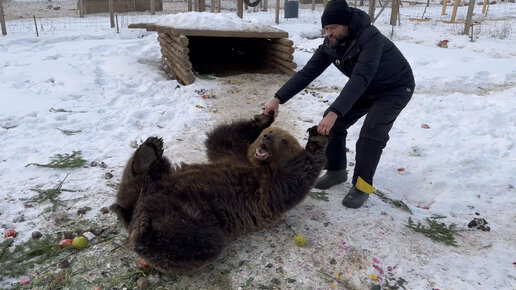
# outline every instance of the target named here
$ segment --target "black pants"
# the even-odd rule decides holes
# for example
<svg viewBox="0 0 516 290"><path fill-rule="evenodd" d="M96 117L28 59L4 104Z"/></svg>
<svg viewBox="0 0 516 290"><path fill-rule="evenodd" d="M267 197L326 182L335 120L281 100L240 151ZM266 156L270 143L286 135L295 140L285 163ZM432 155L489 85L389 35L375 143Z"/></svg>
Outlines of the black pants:
<svg viewBox="0 0 516 290"><path fill-rule="evenodd" d="M331 170L341 170L345 169L347 164L346 157L346 143L347 129L363 116L367 114L360 132L359 138L356 144L356 161L352 184L355 185L359 176L365 181L372 185L374 175L382 153L389 139L389 133L397 117L410 99L413 93L414 85L404 87L384 92L380 95L376 95L362 96L352 107L346 114L336 120L332 130L334 136L328 145L326 152L327 160L326 169Z"/></svg>

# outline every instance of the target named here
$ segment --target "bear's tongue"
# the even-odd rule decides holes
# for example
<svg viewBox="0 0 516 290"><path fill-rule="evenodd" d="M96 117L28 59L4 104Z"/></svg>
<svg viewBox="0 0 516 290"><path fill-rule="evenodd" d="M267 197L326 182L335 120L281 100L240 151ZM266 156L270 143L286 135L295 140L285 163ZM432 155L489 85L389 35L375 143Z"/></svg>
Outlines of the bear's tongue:
<svg viewBox="0 0 516 290"><path fill-rule="evenodd" d="M256 150L254 156L256 159L260 160L264 160L268 159L271 155L267 149L262 143Z"/></svg>

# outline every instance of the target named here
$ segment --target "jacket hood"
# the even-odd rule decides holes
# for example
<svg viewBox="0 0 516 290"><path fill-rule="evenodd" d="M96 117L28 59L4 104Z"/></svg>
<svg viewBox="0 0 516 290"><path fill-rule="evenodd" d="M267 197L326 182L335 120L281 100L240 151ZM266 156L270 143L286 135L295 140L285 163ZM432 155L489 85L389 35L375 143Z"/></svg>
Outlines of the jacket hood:
<svg viewBox="0 0 516 290"><path fill-rule="evenodd" d="M359 9L352 8L352 14L351 21L349 25L350 35L352 39L356 37L363 29L371 25L371 20L368 14L365 12Z"/></svg>

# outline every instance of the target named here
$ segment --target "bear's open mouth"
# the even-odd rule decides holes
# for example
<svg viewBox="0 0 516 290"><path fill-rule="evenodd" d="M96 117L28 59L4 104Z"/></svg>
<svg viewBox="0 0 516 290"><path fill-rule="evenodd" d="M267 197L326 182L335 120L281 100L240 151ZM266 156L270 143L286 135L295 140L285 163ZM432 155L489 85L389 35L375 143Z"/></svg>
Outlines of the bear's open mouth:
<svg viewBox="0 0 516 290"><path fill-rule="evenodd" d="M267 147L262 143L256 150L254 156L254 158L260 161L264 161L272 157L272 154L269 152Z"/></svg>

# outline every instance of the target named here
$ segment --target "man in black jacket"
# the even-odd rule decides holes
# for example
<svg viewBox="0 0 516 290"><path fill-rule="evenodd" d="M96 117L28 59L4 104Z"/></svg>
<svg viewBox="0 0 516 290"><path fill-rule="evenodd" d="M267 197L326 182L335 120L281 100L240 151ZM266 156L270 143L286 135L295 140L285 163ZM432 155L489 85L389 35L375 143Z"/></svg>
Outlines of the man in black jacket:
<svg viewBox="0 0 516 290"><path fill-rule="evenodd" d="M343 205L349 208L360 208L373 191L373 177L382 153L389 138L388 134L396 118L411 98L415 85L413 74L410 65L395 45L372 25L369 16L363 11L348 6L345 0L331 0L327 5L321 17L322 26L326 33L325 39L305 66L281 87L265 107L264 115L272 111L277 115L279 104L283 104L307 86L325 70L332 63L349 79L339 95L326 111L323 118L318 125L319 134L329 134L331 129L333 136L326 150L327 160L326 173L317 180L315 188L326 189L347 180L346 161L346 143L347 129L359 119L366 115L356 146L356 162L352 182L353 186L343 200Z"/></svg>

